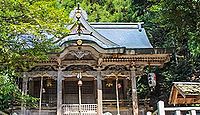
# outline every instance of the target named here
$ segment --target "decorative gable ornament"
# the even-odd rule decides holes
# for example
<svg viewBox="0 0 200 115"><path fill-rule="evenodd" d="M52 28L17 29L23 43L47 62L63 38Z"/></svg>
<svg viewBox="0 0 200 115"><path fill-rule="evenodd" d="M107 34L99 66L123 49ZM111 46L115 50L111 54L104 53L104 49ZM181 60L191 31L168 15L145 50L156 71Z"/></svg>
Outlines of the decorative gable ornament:
<svg viewBox="0 0 200 115"><path fill-rule="evenodd" d="M85 50L72 50L68 52L70 53L68 54L70 54L78 58L79 59L83 58L83 57L88 55L92 52Z"/></svg>

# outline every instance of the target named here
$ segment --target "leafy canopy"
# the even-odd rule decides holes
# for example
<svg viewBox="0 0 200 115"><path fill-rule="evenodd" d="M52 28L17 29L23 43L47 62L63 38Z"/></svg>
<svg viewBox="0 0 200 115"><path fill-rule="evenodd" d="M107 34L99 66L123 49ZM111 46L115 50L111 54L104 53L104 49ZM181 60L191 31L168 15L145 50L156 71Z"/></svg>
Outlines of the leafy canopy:
<svg viewBox="0 0 200 115"><path fill-rule="evenodd" d="M13 104L26 103L24 106L32 106L37 99L33 98L28 95L22 95L21 92L17 86L16 81L17 77L22 76L16 72L21 70L25 71L33 63L27 62L30 60L34 61L47 59L46 53L54 50L55 48L52 42L65 36L66 36L69 31L67 30L66 25L70 23L70 19L68 17L68 13L60 3L55 0L0 0L0 55L0 87L0 110L5 110L13 106Z"/></svg>

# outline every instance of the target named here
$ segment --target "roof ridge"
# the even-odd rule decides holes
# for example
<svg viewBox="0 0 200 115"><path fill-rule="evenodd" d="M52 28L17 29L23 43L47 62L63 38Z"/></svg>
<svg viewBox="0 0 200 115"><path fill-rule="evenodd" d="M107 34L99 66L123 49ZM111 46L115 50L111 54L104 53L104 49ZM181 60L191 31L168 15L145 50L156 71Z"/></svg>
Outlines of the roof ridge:
<svg viewBox="0 0 200 115"><path fill-rule="evenodd" d="M175 84L192 84L190 85L195 84L200 84L200 82L172 82Z"/></svg>

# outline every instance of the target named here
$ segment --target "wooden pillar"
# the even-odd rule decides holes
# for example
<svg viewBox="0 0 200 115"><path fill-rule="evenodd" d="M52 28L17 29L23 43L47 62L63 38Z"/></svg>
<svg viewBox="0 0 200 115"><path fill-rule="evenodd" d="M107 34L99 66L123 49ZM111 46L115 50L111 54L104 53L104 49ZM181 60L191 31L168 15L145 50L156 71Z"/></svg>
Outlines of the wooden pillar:
<svg viewBox="0 0 200 115"><path fill-rule="evenodd" d="M152 114L149 110L146 115L152 115Z"/></svg>
<svg viewBox="0 0 200 115"><path fill-rule="evenodd" d="M28 80L27 76L26 76L24 72L23 77L23 79L22 92L25 96L27 93Z"/></svg>
<svg viewBox="0 0 200 115"><path fill-rule="evenodd" d="M136 71L135 67L132 67L131 70L130 75L131 73L130 77L131 76L132 92L132 97L133 111L133 115L138 115L138 103L137 94L136 79L136 74L135 69Z"/></svg>
<svg viewBox="0 0 200 115"><path fill-rule="evenodd" d="M29 78L28 86L29 86L28 92L30 95L34 95L34 79L33 78Z"/></svg>
<svg viewBox="0 0 200 115"><path fill-rule="evenodd" d="M180 110L176 110L175 113L175 115L181 115L181 111Z"/></svg>
<svg viewBox="0 0 200 115"><path fill-rule="evenodd" d="M43 76L41 76L40 85L40 94L39 107L39 115L41 115L42 104L42 100L43 86Z"/></svg>
<svg viewBox="0 0 200 115"><path fill-rule="evenodd" d="M127 79L123 79L123 84L124 84L122 88L123 88L123 98L127 99L127 94L128 84Z"/></svg>
<svg viewBox="0 0 200 115"><path fill-rule="evenodd" d="M119 104L119 99L118 86L118 77L116 75L116 93L117 105L117 115L120 115Z"/></svg>
<svg viewBox="0 0 200 115"><path fill-rule="evenodd" d="M165 115L164 104L164 102L163 101L159 101L157 105L158 107L158 115Z"/></svg>
<svg viewBox="0 0 200 115"><path fill-rule="evenodd" d="M23 77L22 86L22 95L26 95L27 93L27 91L28 79L25 73L23 73ZM24 107L24 103L22 103L21 111L23 115L27 114L26 113L26 108Z"/></svg>
<svg viewBox="0 0 200 115"><path fill-rule="evenodd" d="M94 80L94 90L93 88L94 96L94 101L92 102L96 103L97 99L96 101L97 97L97 89L96 91L97 87L97 82L98 81Z"/></svg>
<svg viewBox="0 0 200 115"><path fill-rule="evenodd" d="M62 74L61 76L62 70L60 66L58 69L57 83L57 115L62 115Z"/></svg>
<svg viewBox="0 0 200 115"><path fill-rule="evenodd" d="M191 110L191 115L196 115L196 110Z"/></svg>
<svg viewBox="0 0 200 115"><path fill-rule="evenodd" d="M102 97L102 81L101 70L97 70L97 115L102 115L103 114L103 110Z"/></svg>

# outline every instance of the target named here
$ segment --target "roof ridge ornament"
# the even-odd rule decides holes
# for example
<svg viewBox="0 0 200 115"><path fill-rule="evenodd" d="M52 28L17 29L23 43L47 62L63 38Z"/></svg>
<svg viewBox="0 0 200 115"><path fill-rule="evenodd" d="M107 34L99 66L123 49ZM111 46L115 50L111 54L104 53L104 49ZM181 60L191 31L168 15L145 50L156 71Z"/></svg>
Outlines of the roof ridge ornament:
<svg viewBox="0 0 200 115"><path fill-rule="evenodd" d="M78 6L76 10L76 14L75 15L78 21L79 21L79 20L81 16L81 12L82 12L80 8L80 4L78 2Z"/></svg>
<svg viewBox="0 0 200 115"><path fill-rule="evenodd" d="M75 9L70 12L69 17L75 19L76 21L78 16L80 20L81 16L82 17L86 20L88 20L88 15L85 10L84 10L81 8L79 2L78 5ZM77 15L77 13L78 13L78 14Z"/></svg>
<svg viewBox="0 0 200 115"><path fill-rule="evenodd" d="M138 29L140 33L142 30L142 23L138 23Z"/></svg>

